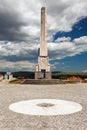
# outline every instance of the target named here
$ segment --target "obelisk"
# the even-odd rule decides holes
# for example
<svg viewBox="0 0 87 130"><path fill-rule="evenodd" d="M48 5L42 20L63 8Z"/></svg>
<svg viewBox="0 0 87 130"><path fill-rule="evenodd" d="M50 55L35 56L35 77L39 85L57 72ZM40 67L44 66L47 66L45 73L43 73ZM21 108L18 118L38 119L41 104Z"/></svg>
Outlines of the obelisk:
<svg viewBox="0 0 87 130"><path fill-rule="evenodd" d="M38 59L38 65L36 66L35 79L51 79L51 75L50 66L48 62L49 58L48 57L47 42L47 20L46 7L42 7L41 10L41 32L40 41L40 45Z"/></svg>
<svg viewBox="0 0 87 130"><path fill-rule="evenodd" d="M46 9L47 8L43 7L41 9L41 32L40 43L41 41L40 48L40 56L47 56L47 38L46 40L47 36L47 20L46 16L47 18Z"/></svg>

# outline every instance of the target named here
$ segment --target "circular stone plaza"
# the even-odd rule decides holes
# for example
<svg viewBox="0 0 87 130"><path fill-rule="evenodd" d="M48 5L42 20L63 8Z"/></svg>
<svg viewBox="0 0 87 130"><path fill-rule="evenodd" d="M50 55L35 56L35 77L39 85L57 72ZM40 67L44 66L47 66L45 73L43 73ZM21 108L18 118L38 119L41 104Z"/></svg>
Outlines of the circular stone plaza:
<svg viewBox="0 0 87 130"><path fill-rule="evenodd" d="M36 85L30 84L32 85L26 84L28 85L20 84L10 84L0 83L0 130L87 130L87 85L86 83L68 84L63 84L45 85Z"/></svg>

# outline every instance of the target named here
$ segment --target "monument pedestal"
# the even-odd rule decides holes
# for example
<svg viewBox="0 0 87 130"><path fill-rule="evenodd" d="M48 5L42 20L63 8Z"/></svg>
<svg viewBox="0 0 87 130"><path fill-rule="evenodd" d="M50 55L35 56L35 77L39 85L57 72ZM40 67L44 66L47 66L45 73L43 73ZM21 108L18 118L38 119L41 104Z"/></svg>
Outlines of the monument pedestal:
<svg viewBox="0 0 87 130"><path fill-rule="evenodd" d="M51 79L51 72L46 72L44 73L40 71L36 71L38 72L35 72L35 79Z"/></svg>
<svg viewBox="0 0 87 130"><path fill-rule="evenodd" d="M28 84L41 85L46 85L59 84L65 84L65 82L57 79L25 79L20 83L23 84ZM38 76L37 78L39 78L39 76L38 73L34 73Z"/></svg>

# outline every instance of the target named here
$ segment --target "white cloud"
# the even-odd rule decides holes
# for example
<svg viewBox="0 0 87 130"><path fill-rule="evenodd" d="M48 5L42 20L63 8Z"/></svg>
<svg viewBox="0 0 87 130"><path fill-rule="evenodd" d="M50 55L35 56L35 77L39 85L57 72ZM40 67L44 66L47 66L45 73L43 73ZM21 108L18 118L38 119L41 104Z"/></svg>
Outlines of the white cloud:
<svg viewBox="0 0 87 130"><path fill-rule="evenodd" d="M87 70L83 70L82 72L87 73Z"/></svg>
<svg viewBox="0 0 87 130"><path fill-rule="evenodd" d="M49 1L51 2L47 1L48 12L49 18L48 16L49 29L52 30L50 29L57 31L68 31L72 30L72 28L73 24L77 22L80 18L87 16L87 1L83 0L59 0L58 2L55 0L54 1L52 0Z"/></svg>
<svg viewBox="0 0 87 130"><path fill-rule="evenodd" d="M70 56L74 56L78 54L82 54L80 53L85 52L87 51L87 36L85 36L75 39L71 42L61 42L49 43L48 46L50 52L51 58L52 60L55 56L56 59L60 59Z"/></svg>
<svg viewBox="0 0 87 130"><path fill-rule="evenodd" d="M2 60L0 62L0 70L3 70L8 71L6 70L13 71L27 71L25 70L30 71L34 71L35 69L35 64L27 61L23 61L13 62Z"/></svg>
<svg viewBox="0 0 87 130"><path fill-rule="evenodd" d="M74 38L74 42L78 45L82 44L87 45L87 36L82 36L82 37L75 39Z"/></svg>
<svg viewBox="0 0 87 130"><path fill-rule="evenodd" d="M38 37L40 34L40 28L37 26L29 26L27 27L26 25L25 27L21 27L21 32L25 32L26 34L27 36L27 34L31 36L32 38L32 36L35 37L33 36Z"/></svg>
<svg viewBox="0 0 87 130"><path fill-rule="evenodd" d="M69 37L62 37L58 38L55 42L68 42L72 39Z"/></svg>
<svg viewBox="0 0 87 130"><path fill-rule="evenodd" d="M33 43L29 44L31 43L21 42L22 43L18 42L20 43L15 42L17 43L13 42L8 42L6 45L4 42L0 42L0 56L8 56L12 55L21 56L22 55L23 56L24 55L28 55L29 53L30 52L38 49L39 45L38 47L37 43L35 44L36 43L32 44Z"/></svg>

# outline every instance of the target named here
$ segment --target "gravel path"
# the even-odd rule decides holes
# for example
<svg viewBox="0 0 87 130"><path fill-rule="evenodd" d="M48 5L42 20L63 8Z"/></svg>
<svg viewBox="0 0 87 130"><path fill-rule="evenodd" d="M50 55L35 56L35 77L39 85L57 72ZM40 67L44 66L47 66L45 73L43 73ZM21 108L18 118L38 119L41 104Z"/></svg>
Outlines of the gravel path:
<svg viewBox="0 0 87 130"><path fill-rule="evenodd" d="M0 130L87 130L87 84L80 84L82 83L74 84L65 84L57 85L19 85L15 84L11 85L7 84L1 84L0 82ZM71 101L73 101L81 104L83 107L82 111L73 114L61 116L34 116L28 115L18 114L9 110L9 105L16 102L24 100L28 100L30 99L61 99Z"/></svg>

